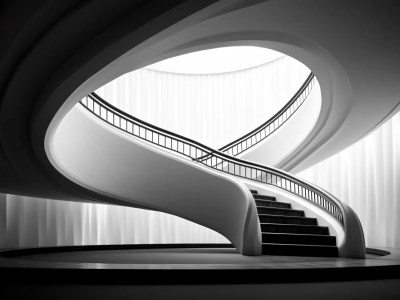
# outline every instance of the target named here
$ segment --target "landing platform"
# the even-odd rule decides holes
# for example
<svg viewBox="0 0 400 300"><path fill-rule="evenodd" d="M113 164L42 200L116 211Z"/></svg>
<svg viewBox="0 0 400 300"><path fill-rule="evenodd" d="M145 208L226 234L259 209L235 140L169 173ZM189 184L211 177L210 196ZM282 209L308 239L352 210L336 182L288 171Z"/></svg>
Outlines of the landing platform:
<svg viewBox="0 0 400 300"><path fill-rule="evenodd" d="M400 299L400 249L368 249L367 260L354 259L283 256L266 256L251 257L239 255L230 244L204 244L202 245L125 245L83 246L19 249L8 250L0 253L0 273L2 290L17 299L26 297L29 290L29 295L41 296L53 290L58 294L57 299L79 298L89 292L101 300L118 286L122 286L133 292L149 296L164 290L163 299L180 299L175 292L168 294L173 290L186 291L185 297L197 290L198 292L190 298L195 299L205 291L223 291L223 287L232 287L225 291L230 298L245 297L244 293L247 289L247 294L257 292L252 299L258 299L264 288L270 296L276 296L280 299L285 299L284 295L291 299L301 292L307 294L307 287L314 289L310 299L322 298L333 299L333 295L345 297L349 291L363 294L364 299ZM157 291L147 289L151 286L157 287ZM75 292L63 294L66 290ZM114 290L118 294L122 290ZM197 299L210 298L205 296Z"/></svg>

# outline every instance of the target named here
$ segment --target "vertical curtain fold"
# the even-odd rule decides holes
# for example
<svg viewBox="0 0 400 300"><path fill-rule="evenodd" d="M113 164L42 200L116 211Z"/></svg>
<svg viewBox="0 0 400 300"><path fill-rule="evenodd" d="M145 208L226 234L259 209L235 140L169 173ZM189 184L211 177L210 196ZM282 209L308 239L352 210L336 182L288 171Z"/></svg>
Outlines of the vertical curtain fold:
<svg viewBox="0 0 400 300"><path fill-rule="evenodd" d="M357 213L363 226L367 245L371 246L400 247L400 236L399 232L400 224L400 126L400 113L397 113L388 121L366 137L339 153L301 172L297 175L325 189L344 202L349 204Z"/></svg>

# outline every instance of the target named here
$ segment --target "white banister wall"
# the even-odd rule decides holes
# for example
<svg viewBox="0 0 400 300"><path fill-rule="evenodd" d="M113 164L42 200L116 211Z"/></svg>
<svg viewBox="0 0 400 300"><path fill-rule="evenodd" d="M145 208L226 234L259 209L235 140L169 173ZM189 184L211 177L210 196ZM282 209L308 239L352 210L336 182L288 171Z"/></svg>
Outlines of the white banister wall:
<svg viewBox="0 0 400 300"><path fill-rule="evenodd" d="M210 169L200 164L195 164L187 159L149 145L141 140L128 135L99 119L80 105L73 108L61 121L57 129L49 139L46 150L49 158L54 166L69 179L86 188L119 200L127 204L136 205L173 214L215 230L229 239L239 252L245 255L261 255L261 232L256 207L252 196L248 188L235 178Z"/></svg>
<svg viewBox="0 0 400 300"><path fill-rule="evenodd" d="M307 78L310 72L308 68L298 61L288 56L284 56L269 63L243 70L217 74L180 74L141 69L128 73L103 86L96 92L107 101L117 107L140 119L168 130L177 133L214 148L219 148L249 132L267 120L286 104Z"/></svg>
<svg viewBox="0 0 400 300"><path fill-rule="evenodd" d="M311 91L304 102L290 118L286 122L267 138L237 156L240 158L246 160L273 167L275 167L284 159L289 155L296 152L296 150L311 132L315 125L319 116L321 105L321 94L320 87L316 79Z"/></svg>

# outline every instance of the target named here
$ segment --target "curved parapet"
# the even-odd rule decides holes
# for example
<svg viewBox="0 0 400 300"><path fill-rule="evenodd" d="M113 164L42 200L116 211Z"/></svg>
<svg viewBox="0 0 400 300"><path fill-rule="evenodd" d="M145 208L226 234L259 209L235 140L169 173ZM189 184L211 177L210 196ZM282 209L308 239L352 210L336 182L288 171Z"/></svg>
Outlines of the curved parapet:
<svg viewBox="0 0 400 300"><path fill-rule="evenodd" d="M313 78L313 85L309 84L305 98L301 98L292 103L293 108L287 107L282 112L282 116L277 118L285 121L273 130L263 139L238 155L239 158L270 166L278 167L281 162L293 156L313 129L317 121L320 112L321 104L321 94L317 80ZM258 140L257 135L252 138Z"/></svg>
<svg viewBox="0 0 400 300"><path fill-rule="evenodd" d="M280 163L296 153L296 149L301 145L314 128L320 112L321 106L321 93L319 85L315 75L311 72L301 86L284 106L270 118L261 125L235 140L220 148L219 151L231 156L235 156L250 161L269 166L276 166Z"/></svg>
<svg viewBox="0 0 400 300"><path fill-rule="evenodd" d="M366 251L364 234L361 223L357 215L353 209L347 204L342 202L337 199L332 195L325 191L324 192L330 195L332 199L336 199L334 201L340 205L343 212L344 230L344 235L343 240L341 244L339 244L339 253L340 257L353 258L365 258L366 254Z"/></svg>
<svg viewBox="0 0 400 300"><path fill-rule="evenodd" d="M296 113L306 100L310 94L316 81L315 75L311 72L300 88L286 104L276 113L270 118L258 127L239 138L218 149L228 155L237 156L254 148L267 139L286 123L289 121L292 116Z"/></svg>
<svg viewBox="0 0 400 300"><path fill-rule="evenodd" d="M122 132L118 129L99 121L95 116L79 105L75 107L63 118L48 145L48 154L54 166L63 174L74 182L86 188L119 200L127 205L143 207L176 215L217 231L231 241L240 253L247 255L261 255L261 235L257 212L253 198L249 190L239 181L201 165L193 163L175 155L155 148Z"/></svg>
<svg viewBox="0 0 400 300"><path fill-rule="evenodd" d="M342 202L332 195L325 191L316 187L322 193L329 196L338 208L339 207L342 214L341 220L334 217L324 209L320 209L315 203L311 202L295 192L291 192L276 186L263 184L252 180L243 179L242 181L244 182L248 188L253 189L273 197L282 202L290 203L292 208L296 209L300 209L304 211L308 217L316 218L318 220L318 224L328 227L330 233L336 237L340 257L361 259L365 258L366 250L363 229L358 217L352 208L346 204Z"/></svg>

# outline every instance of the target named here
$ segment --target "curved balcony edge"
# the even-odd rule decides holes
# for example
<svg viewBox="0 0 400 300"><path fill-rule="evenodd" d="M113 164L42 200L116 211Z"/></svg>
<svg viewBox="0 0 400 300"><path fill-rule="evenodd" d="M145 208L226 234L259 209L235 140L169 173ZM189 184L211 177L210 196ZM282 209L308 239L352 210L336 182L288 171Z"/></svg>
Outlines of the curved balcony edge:
<svg viewBox="0 0 400 300"><path fill-rule="evenodd" d="M312 71L301 86L287 103L276 113L266 121L254 129L237 139L218 149L220 151L232 156L236 156L248 151L272 135L288 121L299 109L307 99L315 84L316 79L314 74Z"/></svg>

